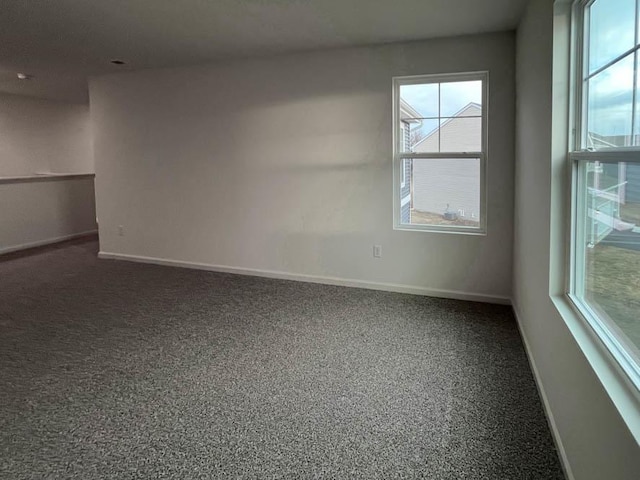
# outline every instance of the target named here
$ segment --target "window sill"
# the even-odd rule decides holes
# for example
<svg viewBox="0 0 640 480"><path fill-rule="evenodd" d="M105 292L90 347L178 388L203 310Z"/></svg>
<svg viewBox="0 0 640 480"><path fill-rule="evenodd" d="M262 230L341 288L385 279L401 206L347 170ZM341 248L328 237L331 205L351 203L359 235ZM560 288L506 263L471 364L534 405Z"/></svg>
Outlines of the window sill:
<svg viewBox="0 0 640 480"><path fill-rule="evenodd" d="M565 295L550 296L554 306L563 319L594 372L612 401L630 432L636 441L640 444L640 392L635 386L589 323L579 312L571 300Z"/></svg>
<svg viewBox="0 0 640 480"><path fill-rule="evenodd" d="M435 226L429 226L394 225L394 230L401 231L419 232L426 233L439 233L463 235L478 236L487 236L486 230L474 228L466 228L462 227L458 228L454 227L443 227L439 228Z"/></svg>

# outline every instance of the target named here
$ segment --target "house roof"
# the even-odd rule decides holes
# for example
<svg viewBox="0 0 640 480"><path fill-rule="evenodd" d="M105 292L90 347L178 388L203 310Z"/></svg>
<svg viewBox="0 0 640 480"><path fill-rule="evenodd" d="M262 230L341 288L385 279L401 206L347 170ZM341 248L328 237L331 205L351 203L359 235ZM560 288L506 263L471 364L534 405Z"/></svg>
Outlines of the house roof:
<svg viewBox="0 0 640 480"><path fill-rule="evenodd" d="M407 102L401 98L400 103L400 114L401 120L410 123L421 123L420 117L423 115Z"/></svg>
<svg viewBox="0 0 640 480"><path fill-rule="evenodd" d="M609 148L616 147L625 146L627 141L629 140L629 136L623 135L606 136L589 131L587 135L588 146L596 149L601 148Z"/></svg>
<svg viewBox="0 0 640 480"><path fill-rule="evenodd" d="M465 112L472 108L478 109L481 112L482 105L475 102L470 102L450 117L447 118L443 123L432 130L423 138L416 143L413 147L416 147L431 137L437 132L444 127L457 118L463 117Z"/></svg>

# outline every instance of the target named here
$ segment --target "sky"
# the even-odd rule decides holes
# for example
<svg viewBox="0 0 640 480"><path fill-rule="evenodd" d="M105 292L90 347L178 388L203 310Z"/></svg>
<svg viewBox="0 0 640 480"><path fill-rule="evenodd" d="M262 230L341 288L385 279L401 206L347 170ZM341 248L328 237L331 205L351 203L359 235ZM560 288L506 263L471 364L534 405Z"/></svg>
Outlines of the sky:
<svg viewBox="0 0 640 480"><path fill-rule="evenodd" d="M414 85L401 85L400 90L400 97L415 109L424 117L443 117L452 116L471 102L482 104L482 81L476 81L418 84ZM419 127L422 137L438 127L438 120L423 120Z"/></svg>
<svg viewBox="0 0 640 480"><path fill-rule="evenodd" d="M589 92L588 111L588 130L603 135L631 135L633 93L634 87L640 83L634 76L634 54L632 53L590 79L588 83ZM591 74L625 52L634 47L636 22L635 7L635 0L597 0L590 9L588 71ZM636 129L636 133L640 133L640 120Z"/></svg>
<svg viewBox="0 0 640 480"><path fill-rule="evenodd" d="M411 85L404 85L400 87L400 97L404 100L425 117L443 117L452 116L470 102L481 104L482 97L481 92L481 81L470 81L468 82L453 82L440 84L436 83ZM438 89L441 85L440 106L440 114L438 114Z"/></svg>
<svg viewBox="0 0 640 480"><path fill-rule="evenodd" d="M638 75L634 76L635 53L631 54L588 80L588 130L603 135L631 135L633 92L634 88L640 90L640 64L638 63ZM590 18L588 28L589 42L587 65L589 75L634 47L637 21L635 10L636 0L596 0L590 8ZM438 115L438 84L407 85L401 87L401 98L409 103L424 116L444 117L452 115L470 102L481 103L481 82L442 83L442 91L440 96L441 110ZM422 122L421 132L426 134L438 126L437 120L428 120ZM636 134L640 134L640 91L637 95Z"/></svg>

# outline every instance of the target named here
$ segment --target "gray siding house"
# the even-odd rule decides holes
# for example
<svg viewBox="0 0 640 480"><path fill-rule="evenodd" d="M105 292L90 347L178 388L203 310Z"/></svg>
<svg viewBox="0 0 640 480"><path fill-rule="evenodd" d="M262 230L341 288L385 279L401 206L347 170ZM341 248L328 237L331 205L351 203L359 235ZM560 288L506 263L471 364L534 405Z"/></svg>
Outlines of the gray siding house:
<svg viewBox="0 0 640 480"><path fill-rule="evenodd" d="M613 176L617 175L619 184L621 184L619 193L622 203L640 203L640 165L628 164L620 167L616 166L604 165L604 172L606 175ZM587 141L589 147L595 148L622 147L634 145L640 145L640 135L617 135L611 136L601 135L594 132L588 132ZM618 169L617 173L614 169Z"/></svg>
<svg viewBox="0 0 640 480"><path fill-rule="evenodd" d="M624 205L640 204L640 166L633 164L613 164L603 163L599 165L587 165L587 172L588 177L587 184L588 220L586 225L589 244L593 246L603 240L614 230L623 231L636 227L636 223L626 221L624 211ZM588 147L598 149L616 147L623 147L640 144L640 136L622 135L607 136L588 131L587 142Z"/></svg>
<svg viewBox="0 0 640 480"><path fill-rule="evenodd" d="M412 207L417 211L441 214L448 210L457 213L459 218L470 221L479 222L480 210L480 161L476 159L462 159L439 160L431 159L414 159L412 167L413 192ZM430 132L413 146L413 152L451 152L480 151L482 143L481 138L482 133L481 105L474 103L469 103L452 117L442 121L441 126Z"/></svg>
<svg viewBox="0 0 640 480"><path fill-rule="evenodd" d="M411 224L411 207L412 163L411 159L403 159L401 167L400 189L401 211L400 221L404 224ZM418 125L422 122L417 118L422 115L402 99L400 105L401 139L403 147L402 150L406 152L411 151L411 129L412 125Z"/></svg>

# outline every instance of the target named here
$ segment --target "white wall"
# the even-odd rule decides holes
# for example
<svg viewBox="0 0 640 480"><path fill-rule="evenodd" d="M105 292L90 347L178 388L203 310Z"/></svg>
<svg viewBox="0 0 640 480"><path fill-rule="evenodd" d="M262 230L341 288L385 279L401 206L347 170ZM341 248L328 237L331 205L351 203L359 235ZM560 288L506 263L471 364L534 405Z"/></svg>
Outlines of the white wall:
<svg viewBox="0 0 640 480"><path fill-rule="evenodd" d="M563 214L566 210L566 142L552 140L552 118L555 132L566 132L566 112L557 107L566 103L565 78L552 76L554 11L552 0L531 0L517 33L517 110L515 187L516 191L514 261L514 303L522 330L562 449L573 477L577 479L637 479L640 471L640 458L638 446L609 395L592 367L595 363L585 356L586 334L578 337L564 320L570 318L571 310L565 309L562 317L550 294L563 292L564 247ZM564 55L561 46L557 45L558 54ZM577 340L585 339L579 347Z"/></svg>
<svg viewBox="0 0 640 480"><path fill-rule="evenodd" d="M70 104L14 95L0 94L0 253L37 245L95 230L95 202L92 178L56 179L40 179L33 181L7 181L5 177L22 177L44 172L61 173L89 173L94 171L88 105Z"/></svg>
<svg viewBox="0 0 640 480"><path fill-rule="evenodd" d="M93 177L70 179L44 179L33 182L24 182L0 183L0 253L36 246L71 237L96 231L95 218L95 207Z"/></svg>
<svg viewBox="0 0 640 480"><path fill-rule="evenodd" d="M6 177L28 175L37 172L74 173L86 173L93 172L93 162L88 105L70 104L14 95L0 94L0 176Z"/></svg>
<svg viewBox="0 0 640 480"><path fill-rule="evenodd" d="M508 298L511 293L511 255L513 204L514 36L512 32L364 48L336 50L219 64L195 68L164 69L97 77L89 82L96 167L96 192L102 252L280 272L410 286L420 292L446 294L467 293L491 300ZM488 236L474 236L398 231L392 229L392 76L490 70L489 106ZM372 258L372 245L383 245L383 258ZM118 236L118 225L124 225L124 236Z"/></svg>

